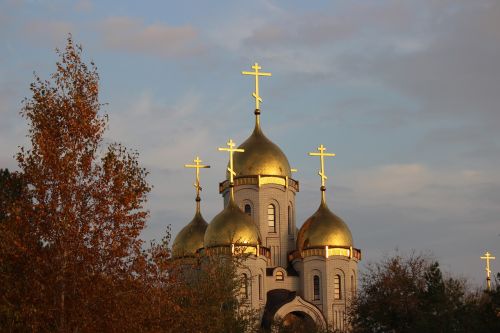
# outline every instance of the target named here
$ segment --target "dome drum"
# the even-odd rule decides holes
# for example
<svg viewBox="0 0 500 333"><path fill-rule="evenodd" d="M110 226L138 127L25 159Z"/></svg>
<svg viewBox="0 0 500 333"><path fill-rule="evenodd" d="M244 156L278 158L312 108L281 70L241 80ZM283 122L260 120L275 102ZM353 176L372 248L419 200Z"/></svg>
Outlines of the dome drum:
<svg viewBox="0 0 500 333"><path fill-rule="evenodd" d="M361 259L361 250L351 247L326 246L322 247L309 248L301 251L296 251L292 252L289 256L289 261L299 260L303 258L314 256L318 256L327 258L337 256L339 256L360 261Z"/></svg>
<svg viewBox="0 0 500 333"><path fill-rule="evenodd" d="M254 185L260 187L267 184L273 184L277 185L284 186L284 188L292 188L295 192L299 192L299 182L293 179L286 176L264 175L250 175L248 176L240 176L234 178L234 186L250 185ZM230 184L229 179L219 183L219 193L222 193L226 191L230 188Z"/></svg>
<svg viewBox="0 0 500 333"><path fill-rule="evenodd" d="M222 246L217 246L206 248L202 251L204 255L224 255L245 254L249 254L257 256L263 256L269 259L271 258L270 249L265 247L257 246L250 246L242 244L232 244L230 245Z"/></svg>

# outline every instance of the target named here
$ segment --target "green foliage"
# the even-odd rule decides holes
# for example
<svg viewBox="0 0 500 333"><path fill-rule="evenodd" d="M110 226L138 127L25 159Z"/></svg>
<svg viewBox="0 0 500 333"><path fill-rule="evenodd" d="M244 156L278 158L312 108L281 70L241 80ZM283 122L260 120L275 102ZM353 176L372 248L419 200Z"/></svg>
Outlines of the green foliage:
<svg viewBox="0 0 500 333"><path fill-rule="evenodd" d="M439 267L439 263L421 255L413 254L407 257L396 255L386 259L379 263L371 264L361 278L361 290L350 311L350 318L353 328L353 332L409 332L498 332L499 317L495 317L494 307L495 292L480 294L469 291L465 281L451 277L444 278Z"/></svg>

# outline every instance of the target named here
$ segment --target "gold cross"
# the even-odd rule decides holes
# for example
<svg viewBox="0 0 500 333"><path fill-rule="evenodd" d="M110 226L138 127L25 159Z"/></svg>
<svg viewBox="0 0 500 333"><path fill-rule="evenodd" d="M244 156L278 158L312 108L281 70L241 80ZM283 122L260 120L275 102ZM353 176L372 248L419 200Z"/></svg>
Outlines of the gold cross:
<svg viewBox="0 0 500 333"><path fill-rule="evenodd" d="M254 72L242 71L243 76L244 75L251 75L255 76L255 91L252 95L255 99L256 106L256 110L260 110L260 102L262 102L262 100L259 94L259 76L271 76L273 75L271 73L261 72L258 71L262 68L258 65L257 61L251 68L255 70Z"/></svg>
<svg viewBox="0 0 500 333"><path fill-rule="evenodd" d="M329 156L333 157L337 155L333 153L325 153L326 147L324 147L322 143L317 149L320 153L309 153L309 156L320 156L320 161L321 169L318 173L318 174L321 178L322 190L324 190L325 186L325 180L329 178L325 175L324 166L324 158L325 156Z"/></svg>
<svg viewBox="0 0 500 333"><path fill-rule="evenodd" d="M196 170L196 180L194 184L194 185L196 189L197 198L199 198L200 194L200 192L202 189L200 185L200 183L199 170L202 168L210 168L210 166L208 165L202 165L201 163L202 161L197 155L196 158L192 161L196 163L194 165L190 164L185 164L185 167L188 168L195 168Z"/></svg>
<svg viewBox="0 0 500 333"><path fill-rule="evenodd" d="M233 148L235 147L235 143L230 138L227 144L229 148L218 148L219 151L228 151L230 156L229 161L229 167L226 169L229 171L230 177L230 184L233 184L234 178L236 174L233 168L233 153L236 152L244 152L244 149Z"/></svg>
<svg viewBox="0 0 500 333"><path fill-rule="evenodd" d="M490 256L492 255L488 252L486 252L484 257L480 257L481 259L486 260L486 265L487 283L487 287L489 291L491 288L491 283L490 272L491 274L490 265L490 260L492 260L497 259L493 256Z"/></svg>

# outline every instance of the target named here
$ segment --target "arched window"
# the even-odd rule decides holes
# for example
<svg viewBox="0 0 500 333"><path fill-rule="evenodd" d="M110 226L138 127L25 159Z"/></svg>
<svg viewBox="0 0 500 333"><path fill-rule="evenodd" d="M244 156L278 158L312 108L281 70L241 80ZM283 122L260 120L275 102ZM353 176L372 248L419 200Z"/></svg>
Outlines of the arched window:
<svg viewBox="0 0 500 333"><path fill-rule="evenodd" d="M293 213L291 205L289 205L288 208L288 235L293 235Z"/></svg>
<svg viewBox="0 0 500 333"><path fill-rule="evenodd" d="M268 223L269 231L272 232L276 232L276 209L274 205L269 203L268 208L267 214L268 218Z"/></svg>
<svg viewBox="0 0 500 333"><path fill-rule="evenodd" d="M318 275L314 275L313 280L313 299L316 300L320 300L320 279Z"/></svg>
<svg viewBox="0 0 500 333"><path fill-rule="evenodd" d="M259 299L263 300L261 299L263 299L262 295L263 285L262 280L262 276L260 273L258 276L258 283Z"/></svg>
<svg viewBox="0 0 500 333"><path fill-rule="evenodd" d="M341 299L341 280L340 275L335 275L334 278L334 299L338 300Z"/></svg>
<svg viewBox="0 0 500 333"><path fill-rule="evenodd" d="M244 211L247 215L251 216L252 214L252 209L250 204L245 204L244 209Z"/></svg>
<svg viewBox="0 0 500 333"><path fill-rule="evenodd" d="M242 276L242 295L244 299L248 299L248 278L247 274L243 273Z"/></svg>
<svg viewBox="0 0 500 333"><path fill-rule="evenodd" d="M276 274L276 281L284 281L284 275L282 271L278 271Z"/></svg>

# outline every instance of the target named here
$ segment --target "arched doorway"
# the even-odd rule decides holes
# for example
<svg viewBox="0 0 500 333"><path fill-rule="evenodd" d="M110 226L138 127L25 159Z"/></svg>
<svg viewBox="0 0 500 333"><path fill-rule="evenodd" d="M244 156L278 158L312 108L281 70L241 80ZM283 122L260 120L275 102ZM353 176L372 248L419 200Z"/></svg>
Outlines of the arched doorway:
<svg viewBox="0 0 500 333"><path fill-rule="evenodd" d="M313 332L317 331L317 326L315 322L311 316L304 312L300 311L289 312L278 324L279 326L279 332L285 333L290 332Z"/></svg>
<svg viewBox="0 0 500 333"><path fill-rule="evenodd" d="M314 305L297 296L295 291L291 291L284 289L274 289L267 292L267 301L262 320L262 326L266 332L270 331L287 332L313 332L326 329L326 322L323 315L319 309Z"/></svg>
<svg viewBox="0 0 500 333"><path fill-rule="evenodd" d="M322 313L312 304L304 300L297 295L293 300L281 306L276 312L274 316L274 321L277 322L286 329L288 327L297 327L297 331L290 330L290 332L312 332L326 328L326 323ZM284 331L288 333L288 330Z"/></svg>

